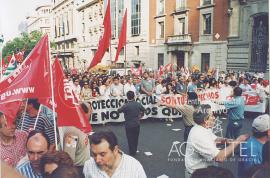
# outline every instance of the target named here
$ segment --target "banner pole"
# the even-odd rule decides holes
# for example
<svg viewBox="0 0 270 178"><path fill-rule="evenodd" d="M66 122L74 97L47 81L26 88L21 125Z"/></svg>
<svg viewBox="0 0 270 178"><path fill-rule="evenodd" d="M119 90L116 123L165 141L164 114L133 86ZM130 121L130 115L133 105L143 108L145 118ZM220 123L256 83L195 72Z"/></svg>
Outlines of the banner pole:
<svg viewBox="0 0 270 178"><path fill-rule="evenodd" d="M26 102L23 114L21 116L22 122L21 126L21 130L23 130L23 127L25 116L26 111L28 102L28 98L27 97Z"/></svg>
<svg viewBox="0 0 270 178"><path fill-rule="evenodd" d="M54 92L53 82L52 67L51 60L50 55L51 57L50 41L48 37L49 56L49 60L50 72L51 85L52 99L52 104L53 116L54 126L55 140L55 144L56 150L60 150L58 149L57 140L57 128L56 123L55 108Z"/></svg>
<svg viewBox="0 0 270 178"><path fill-rule="evenodd" d="M41 111L42 103L39 107L38 113L36 119L34 126L34 131L36 128L36 127L39 117Z"/></svg>

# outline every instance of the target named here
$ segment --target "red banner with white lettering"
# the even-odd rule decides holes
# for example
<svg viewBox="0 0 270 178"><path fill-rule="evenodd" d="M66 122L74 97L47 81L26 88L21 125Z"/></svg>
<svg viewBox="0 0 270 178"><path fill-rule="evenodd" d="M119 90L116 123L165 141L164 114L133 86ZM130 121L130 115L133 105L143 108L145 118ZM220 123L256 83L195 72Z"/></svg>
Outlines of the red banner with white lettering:
<svg viewBox="0 0 270 178"><path fill-rule="evenodd" d="M91 132L91 127L88 120L87 116L82 109L75 94L73 90L73 86L72 85L65 76L61 65L58 59L56 59L53 65L54 87L54 98L55 98L58 126L74 126L78 128L87 133Z"/></svg>
<svg viewBox="0 0 270 178"><path fill-rule="evenodd" d="M11 73L9 77L4 80L0 83L0 103L5 103L13 101L20 100L26 98L46 98L51 97L50 73L49 60L48 35L45 35L38 43L28 56L24 62L19 66L18 66L16 70Z"/></svg>

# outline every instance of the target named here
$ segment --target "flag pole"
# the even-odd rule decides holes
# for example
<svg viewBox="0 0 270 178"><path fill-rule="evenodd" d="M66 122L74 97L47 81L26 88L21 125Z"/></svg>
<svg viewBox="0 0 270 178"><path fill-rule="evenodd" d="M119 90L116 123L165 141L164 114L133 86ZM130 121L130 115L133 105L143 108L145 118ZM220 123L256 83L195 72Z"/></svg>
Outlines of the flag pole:
<svg viewBox="0 0 270 178"><path fill-rule="evenodd" d="M23 127L25 116L26 111L28 102L28 98L27 97L25 104L26 102L23 114L21 116L22 121L21 126L21 130L23 130Z"/></svg>
<svg viewBox="0 0 270 178"><path fill-rule="evenodd" d="M39 107L38 113L36 119L34 126L34 131L36 128L36 127L39 117L41 111L42 103Z"/></svg>
<svg viewBox="0 0 270 178"><path fill-rule="evenodd" d="M0 57L1 62L0 66L1 64L0 68L1 66L0 75L0 82L2 79L3 65L2 66L3 61L2 56L2 47L4 40L3 35L1 35L0 38L0 52L1 56L0 54L1 59Z"/></svg>
<svg viewBox="0 0 270 178"><path fill-rule="evenodd" d="M125 47L125 75L127 75L126 70L127 70L127 66L126 53L126 43L124 49Z"/></svg>
<svg viewBox="0 0 270 178"><path fill-rule="evenodd" d="M50 44L49 37L48 39L49 54L49 58L50 74L51 84L52 100L52 104L53 116L54 126L55 140L55 144L56 150L58 150L57 139L57 132L56 127L57 129L56 123L55 108L54 92L53 82L52 67L50 55L51 53Z"/></svg>

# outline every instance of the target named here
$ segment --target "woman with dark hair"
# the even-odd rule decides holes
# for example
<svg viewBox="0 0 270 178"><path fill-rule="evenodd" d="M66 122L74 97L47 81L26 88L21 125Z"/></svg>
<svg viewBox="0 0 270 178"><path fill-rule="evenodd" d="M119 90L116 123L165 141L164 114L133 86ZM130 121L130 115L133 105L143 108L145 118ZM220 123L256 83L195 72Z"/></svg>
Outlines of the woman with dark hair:
<svg viewBox="0 0 270 178"><path fill-rule="evenodd" d="M175 94L175 91L173 87L172 83L168 83L166 86L166 92L163 94Z"/></svg>
<svg viewBox="0 0 270 178"><path fill-rule="evenodd" d="M68 153L67 153L63 151L55 151L53 152L48 152L42 156L41 160L40 161L40 168L41 172L44 177L48 177L54 170L60 166L73 166L73 162L71 158Z"/></svg>
<svg viewBox="0 0 270 178"><path fill-rule="evenodd" d="M51 174L46 178L83 178L83 176L79 174L75 167L71 166L70 166L64 165L66 166L60 166L53 171L52 174Z"/></svg>

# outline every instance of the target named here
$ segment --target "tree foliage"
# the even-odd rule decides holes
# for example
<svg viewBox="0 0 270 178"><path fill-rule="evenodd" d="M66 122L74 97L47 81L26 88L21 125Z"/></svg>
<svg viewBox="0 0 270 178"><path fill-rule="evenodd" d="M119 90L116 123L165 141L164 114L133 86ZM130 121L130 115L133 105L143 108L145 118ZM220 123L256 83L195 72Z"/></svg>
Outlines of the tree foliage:
<svg viewBox="0 0 270 178"><path fill-rule="evenodd" d="M20 51L25 50L24 57L25 58L31 51L43 35L41 32L37 31L34 31L29 34L28 33L24 33L19 37L14 38L12 41L8 41L3 48L2 54L6 61L6 58L14 53L16 53Z"/></svg>

